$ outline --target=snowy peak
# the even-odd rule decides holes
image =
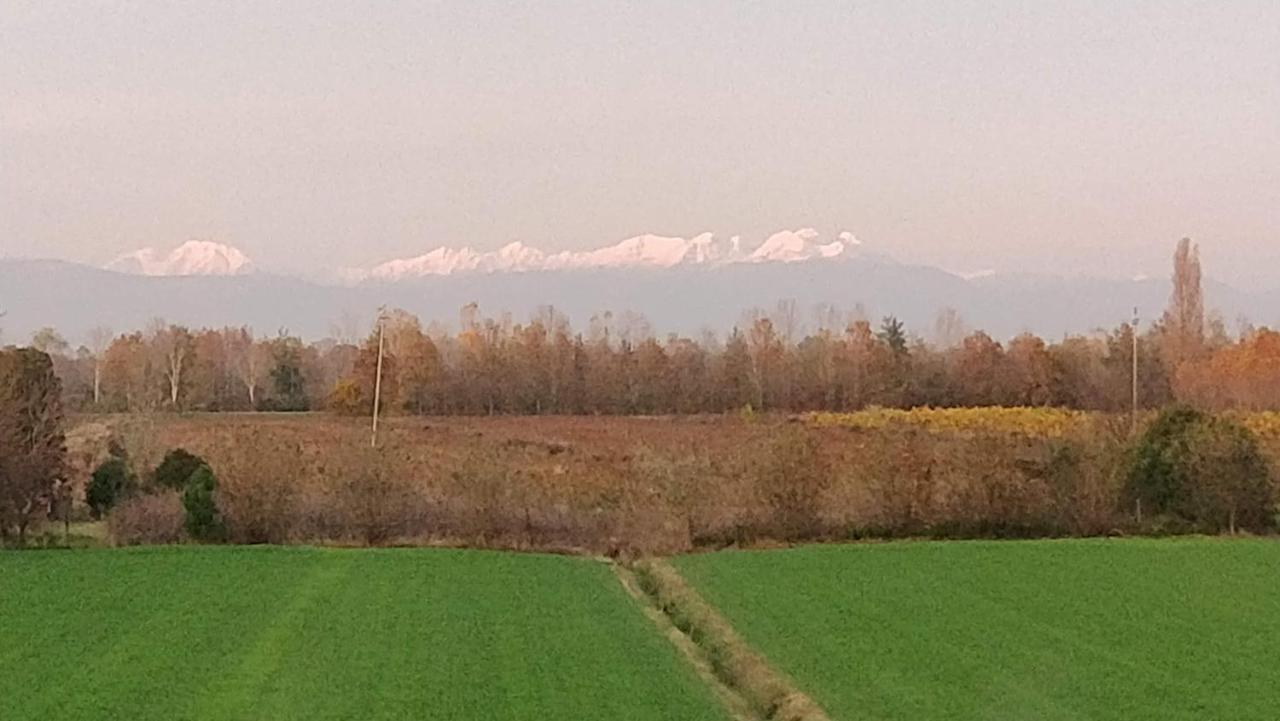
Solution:
[[[408,278],[469,272],[515,272],[620,268],[671,268],[679,266],[700,266],[711,267],[736,263],[798,262],[816,260],[830,260],[852,256],[861,243],[847,230],[830,243],[821,243],[819,233],[811,228],[775,233],[752,252],[744,251],[740,235],[723,239],[706,232],[687,239],[649,234],[628,238],[616,244],[588,251],[565,251],[549,254],[519,242],[514,242],[495,252],[479,252],[467,247],[457,248],[441,247],[417,257],[388,261],[365,271],[344,271],[346,279],[392,281]]]
[[[121,256],[105,266],[109,270],[137,275],[154,276],[224,276],[245,274],[252,270],[252,261],[237,248],[215,242],[191,240],[166,254],[149,247]]]
[[[794,231],[781,231],[771,236],[748,257],[749,262],[782,262],[786,263],[836,258],[852,253],[861,243],[848,231],[842,232],[834,242],[823,244],[818,242],[819,233],[811,227]]]
[[[704,233],[690,239],[660,236],[649,234],[626,239],[615,245],[584,252],[563,252],[550,257],[548,266],[553,269],[576,269],[637,267],[668,268],[687,263],[708,263],[723,259],[726,255],[724,246],[715,239],[711,233]]]

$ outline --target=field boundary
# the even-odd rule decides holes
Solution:
[[[615,571],[627,591],[647,602],[647,609],[674,643],[691,661],[701,676],[710,675],[709,682],[738,718],[752,718],[767,721],[830,721],[828,714],[789,679],[770,665],[763,655],[749,647],[720,613],[697,593],[670,564],[660,559],[650,558],[637,561],[626,566],[614,565]]]
[[[653,603],[652,599],[640,586],[637,577],[631,569],[616,563],[611,563],[612,570],[625,590],[641,607],[642,612],[675,647],[680,654],[692,667],[699,679],[708,686],[730,714],[733,721],[765,721],[754,710],[752,704],[737,691],[720,678],[702,651],[692,639],[672,623],[670,618]]]

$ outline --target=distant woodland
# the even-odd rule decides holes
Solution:
[[[695,414],[751,409],[762,411],[850,411],[869,407],[1048,406],[1107,411],[1127,410],[1133,402],[1134,351],[1137,355],[1137,403],[1152,409],[1177,401],[1211,409],[1280,409],[1280,332],[1243,323],[1232,331],[1206,312],[1198,250],[1190,240],[1181,241],[1173,259],[1173,288],[1168,307],[1157,321],[1138,328],[1126,323],[1090,334],[1047,339],[1024,333],[1003,343],[968,325],[958,312],[943,309],[932,329],[908,328],[893,316],[877,319],[832,307],[801,309],[792,301],[749,311],[727,336],[708,333],[699,338],[657,334],[642,314],[598,314],[581,330],[550,306],[539,309],[527,323],[483,315],[475,304],[462,308],[456,330],[426,325],[402,310],[384,311],[372,334],[307,343],[283,330],[264,338],[248,328],[188,328],[156,320],[146,329],[119,334],[96,328],[86,344],[75,349],[52,327],[37,332],[28,345],[50,355],[68,410],[83,412],[194,411],[328,411],[355,415],[372,411],[381,331],[383,348],[381,410],[393,414]]]

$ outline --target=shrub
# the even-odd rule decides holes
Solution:
[[[1138,440],[1133,449],[1125,488],[1128,499],[1150,513],[1173,512],[1183,495],[1183,490],[1187,483],[1186,442],[1193,428],[1208,419],[1203,413],[1188,407],[1177,407],[1163,411]]]
[[[636,450],[629,460],[630,484],[635,487],[632,496],[638,496],[639,504],[660,510],[666,520],[666,535],[675,535],[674,543],[668,541],[665,545],[678,552],[692,549],[696,543],[710,535],[715,524],[713,490],[719,480],[717,472],[709,458],[699,453],[676,454],[662,453],[645,445]],[[655,538],[646,540],[659,541]]]
[[[1274,498],[1270,469],[1253,434],[1238,422],[1205,414],[1193,409],[1181,407],[1164,411],[1139,439],[1132,451],[1125,487],[1127,499],[1143,512],[1168,518],[1203,530],[1234,532],[1237,527],[1258,530],[1271,527]]]
[[[1193,429],[1187,443],[1188,477],[1190,481],[1186,500],[1188,515],[1203,526],[1218,530],[1225,529],[1234,534],[1238,528],[1254,531],[1270,530],[1274,525],[1274,495],[1271,470],[1252,433],[1238,423],[1218,418],[1212,418]]]
[[[111,457],[99,465],[93,472],[85,490],[85,500],[94,519],[100,518],[120,500],[131,491],[135,484],[135,480],[125,460],[119,457]]]
[[[153,485],[159,488],[178,490],[186,488],[188,481],[196,470],[206,465],[203,459],[181,448],[177,448],[168,452],[154,472],[152,477]]]
[[[216,458],[219,477],[218,501],[229,539],[236,543],[284,543],[290,539],[300,518],[299,490],[304,480],[316,472],[310,453],[306,453],[298,442],[261,432],[238,438],[234,445]],[[334,446],[323,450],[333,457],[348,452],[347,447]]]
[[[1108,533],[1118,525],[1117,509],[1124,468],[1124,444],[1116,439],[1097,434],[1078,434],[1051,444],[1044,474],[1052,500],[1052,511],[1056,532],[1078,536]]]
[[[328,410],[339,415],[350,416],[362,415],[367,412],[360,386],[356,381],[345,379],[337,382],[327,398],[326,403]]]
[[[426,532],[426,501],[420,490],[396,462],[401,451],[392,443],[376,449],[363,448],[350,450],[352,458],[350,467],[338,471],[334,486],[325,500],[326,529],[331,533],[358,540],[367,545],[380,545],[397,538]]]
[[[821,512],[823,495],[832,485],[832,472],[830,466],[821,454],[816,438],[801,427],[791,427],[784,430],[765,450],[764,456],[756,466],[754,483],[767,518],[767,531],[781,540],[796,540],[816,537],[822,533]]]
[[[867,488],[868,496],[862,505],[871,511],[863,521],[875,535],[906,536],[924,533],[936,520],[936,508],[940,480],[935,459],[940,443],[931,433],[916,427],[882,431],[880,437],[861,450],[851,470],[860,476],[859,480]]]
[[[108,533],[113,542],[119,545],[168,544],[180,542],[183,538],[184,513],[179,492],[166,490],[155,494],[132,496],[118,503],[107,516]]]
[[[204,541],[218,541],[223,539],[224,531],[215,498],[216,480],[208,466],[200,466],[190,477],[181,498],[184,511],[184,528],[193,539]]]

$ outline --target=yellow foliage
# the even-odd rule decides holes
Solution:
[[[1060,437],[1088,423],[1094,415],[1087,412],[1050,408],[1012,407],[987,407],[983,408],[917,408],[906,410],[900,409],[874,408],[852,413],[837,413],[823,412],[806,414],[805,421],[813,427],[836,427],[873,430],[896,426],[903,427],[916,427],[939,433],[1005,433],[1036,437]]]
[[[1262,440],[1280,439],[1280,412],[1269,411],[1262,412],[1231,414],[1226,414],[1247,428]]]

